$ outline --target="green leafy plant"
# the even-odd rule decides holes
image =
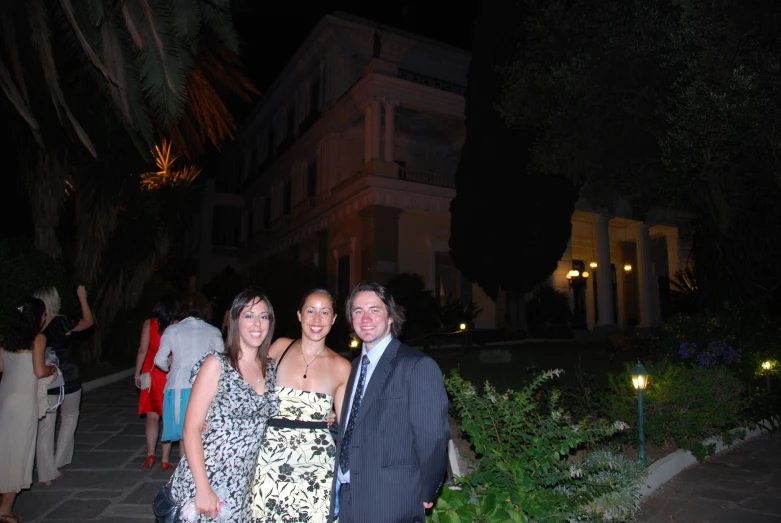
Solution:
[[[677,362],[664,359],[658,361],[644,362],[650,373],[649,382],[644,394],[644,407],[645,413],[644,432],[648,440],[657,445],[674,444],[681,448],[688,449],[700,460],[713,453],[715,447],[702,445],[703,438],[722,436],[726,431],[748,423],[750,400],[744,386],[732,371],[722,366],[703,368],[693,363]],[[637,417],[636,393],[631,384],[631,364],[627,364],[625,371],[609,377],[611,391],[609,412],[613,415],[633,420]]]
[[[458,481],[466,492],[461,494],[447,494],[443,502],[435,507],[430,521],[466,521],[468,517],[482,518],[474,521],[626,521],[634,517],[639,496],[638,484],[645,474],[645,465],[607,450],[593,450],[597,444],[627,427],[626,423],[584,418],[576,423],[559,405],[561,393],[555,389],[543,395],[544,384],[562,374],[562,370],[549,370],[538,375],[520,390],[500,393],[487,382],[481,392],[454,371],[445,383],[461,422],[461,427],[474,446],[479,458],[478,469]],[[572,455],[578,450],[590,451],[580,458]],[[488,503],[497,509],[490,513]]]

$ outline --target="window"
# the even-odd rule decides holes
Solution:
[[[292,201],[292,187],[290,181],[285,181],[283,188],[283,215],[289,215],[291,211]]]
[[[317,162],[313,161],[308,165],[307,174],[307,197],[312,198],[317,197]]]
[[[320,84],[319,80],[315,80],[310,86],[310,114],[319,112],[320,106],[319,108],[320,91]]]
[[[294,106],[292,106],[288,109],[287,113],[286,136],[288,138],[293,136],[294,131],[295,119]]]

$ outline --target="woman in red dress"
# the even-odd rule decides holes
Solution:
[[[162,334],[167,326],[179,320],[179,301],[173,296],[168,296],[159,301],[152,310],[151,318],[145,321],[142,328],[141,337],[137,358],[134,380],[137,388],[141,389],[138,410],[139,415],[146,415],[146,421],[145,430],[148,456],[142,465],[142,469],[152,469],[155,462],[155,450],[159,434],[159,425],[163,408],[163,395],[166,383],[166,373],[154,365],[154,359],[159,347]],[[162,442],[162,470],[172,469],[173,465],[169,462],[171,446],[171,442]]]

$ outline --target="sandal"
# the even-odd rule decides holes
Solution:
[[[152,470],[155,462],[156,460],[154,455],[149,455],[143,463],[141,469],[142,470]]]
[[[22,518],[17,516],[11,515],[0,515],[0,523],[22,523]]]

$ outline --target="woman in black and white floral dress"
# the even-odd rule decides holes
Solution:
[[[277,361],[278,378],[276,391],[280,400],[280,414],[270,420],[262,443],[252,488],[252,516],[254,521],[265,523],[325,523],[328,519],[335,458],[335,444],[326,425],[334,406],[339,414],[351,368],[350,363],[325,345],[325,340],[335,320],[332,296],[325,290],[313,290],[305,295],[299,308],[298,316],[302,329],[301,339],[280,338],[269,348],[269,356]]]
[[[260,444],[268,419],[279,411],[279,401],[275,391],[276,363],[267,356],[274,325],[272,306],[264,294],[258,290],[248,289],[239,294],[234,300],[230,311],[230,325],[225,354],[210,352],[192,370],[193,386],[184,421],[183,436],[185,455],[175,471],[171,489],[174,498],[181,506],[193,499],[200,523],[216,517],[220,509],[230,509],[230,522],[245,523],[251,519],[251,510],[249,489]],[[228,499],[219,499],[214,490],[226,491]]]

